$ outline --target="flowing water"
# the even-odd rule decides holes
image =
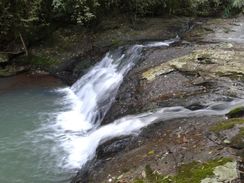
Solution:
[[[192,111],[183,107],[173,107],[165,108],[142,114],[124,117],[104,126],[100,126],[100,123],[113,102],[124,77],[140,60],[144,50],[153,47],[168,46],[176,40],[168,40],[170,41],[143,44],[145,45],[135,45],[127,48],[123,47],[106,54],[104,58],[70,88],[57,85],[30,85],[29,87],[23,86],[19,88],[10,89],[4,92],[0,93],[0,157],[0,182],[7,183],[36,183],[69,182],[69,178],[75,174],[78,169],[85,165],[86,162],[94,157],[96,149],[100,143],[115,137],[125,135],[134,134],[147,125],[160,121],[184,117],[216,115],[222,115],[226,113],[235,106],[243,105],[244,101],[240,99],[229,102],[222,102],[209,104],[205,109]]]

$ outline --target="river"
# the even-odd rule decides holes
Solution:
[[[86,162],[94,157],[96,149],[100,143],[115,137],[132,134],[139,131],[142,128],[155,122],[177,118],[186,117],[212,115],[223,115],[236,106],[243,104],[243,100],[234,100],[230,102],[223,102],[211,104],[204,109],[194,111],[178,106],[160,109],[151,112],[130,116],[124,117],[104,126],[99,125],[113,102],[124,77],[140,60],[143,53],[143,49],[148,49],[152,47],[163,47],[168,46],[176,40],[170,40],[163,42],[149,43],[142,45],[137,45],[126,47],[122,47],[106,54],[104,58],[97,64],[93,67],[71,87],[64,86],[62,83],[51,77],[47,76],[22,75],[11,78],[0,79],[0,165],[0,182],[7,183],[36,183],[69,182],[72,176],[74,176],[78,170],[84,166]]]

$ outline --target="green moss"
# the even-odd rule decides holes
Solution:
[[[190,164],[184,165],[179,169],[179,171],[178,175],[174,178],[175,182],[180,183],[190,183],[188,182],[196,183],[201,182],[201,180],[212,175],[213,175],[213,171],[215,167],[226,164],[226,163],[231,161],[231,159],[227,158],[223,158],[219,159],[213,160],[206,162],[208,163],[200,163],[194,162]]]
[[[240,128],[240,130],[238,134],[234,137],[231,139],[231,145],[235,147],[235,148],[242,149],[244,148],[244,128]]]
[[[244,119],[238,118],[234,118],[232,119],[226,120],[217,124],[210,128],[211,131],[216,133],[220,133],[219,132],[233,128],[235,125],[240,124],[244,124]]]
[[[164,176],[154,172],[152,170],[148,165],[145,167],[146,177],[145,179],[137,179],[133,182],[136,183],[191,183],[199,183],[204,179],[212,175],[214,175],[213,170],[218,166],[220,166],[232,161],[232,159],[228,158],[221,158],[219,159],[211,160],[205,163],[193,162],[189,164],[183,165],[179,168],[176,175],[174,176]]]
[[[240,106],[242,107],[238,107],[233,109],[227,114],[225,115],[230,118],[234,118],[239,117],[244,115],[244,106]]]
[[[153,150],[150,151],[146,154],[150,155],[154,155],[155,153],[155,151]]]

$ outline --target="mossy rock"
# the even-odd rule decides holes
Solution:
[[[167,176],[161,175],[152,170],[148,164],[145,168],[146,177],[142,179],[137,179],[133,182],[136,183],[191,183],[189,182],[195,183],[199,183],[204,179],[213,175],[214,175],[214,171],[216,167],[224,165],[229,162],[230,162],[234,161],[230,158],[221,158],[212,160],[209,161],[204,163],[194,162],[188,164],[182,165],[182,166],[178,168],[177,174],[174,176]]]
[[[233,119],[226,120],[215,125],[210,128],[210,132],[211,131],[215,133],[218,133],[222,131],[234,128],[234,126],[240,124],[244,124],[244,119],[240,118],[231,118]]]
[[[240,130],[238,134],[234,137],[231,139],[231,146],[238,149],[243,149],[244,147],[244,128],[240,128]]]
[[[239,175],[238,177],[237,162],[235,161],[231,162],[228,162],[225,164],[221,166],[216,167],[213,172],[214,174],[213,176],[205,178],[206,179],[201,180],[201,183],[216,183],[229,182],[233,182],[233,181],[238,179]]]
[[[154,80],[157,76],[171,72],[174,70],[177,70],[186,73],[193,74],[197,74],[203,77],[214,79],[221,77],[228,77],[232,79],[240,79],[244,78],[244,63],[242,59],[244,55],[244,52],[242,51],[225,50],[217,48],[209,48],[207,49],[202,49],[196,50],[189,54],[181,57],[170,60],[167,62],[149,69],[142,74],[142,78],[149,80]]]
[[[229,118],[234,118],[243,117],[244,115],[244,106],[240,106],[242,107],[238,107],[233,109],[227,114],[225,115]]]

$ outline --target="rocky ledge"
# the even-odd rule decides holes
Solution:
[[[79,172],[72,182],[116,182],[124,183],[128,182],[139,183],[157,182],[164,183],[174,182],[178,183],[237,182],[243,182],[244,151],[243,120],[243,106],[234,109],[224,116],[182,118],[168,121],[163,121],[149,126],[136,135],[123,137],[111,140],[101,145],[97,150],[97,157]],[[105,124],[125,115],[140,113],[162,107],[173,106],[183,106],[192,110],[202,109],[211,102],[226,101],[231,101],[235,98],[243,98],[244,94],[244,58],[243,30],[244,18],[240,17],[236,19],[214,19],[198,21],[189,31],[182,34],[181,43],[167,48],[158,48],[145,51],[144,57],[139,65],[129,73],[121,87],[115,102],[102,123]]]

